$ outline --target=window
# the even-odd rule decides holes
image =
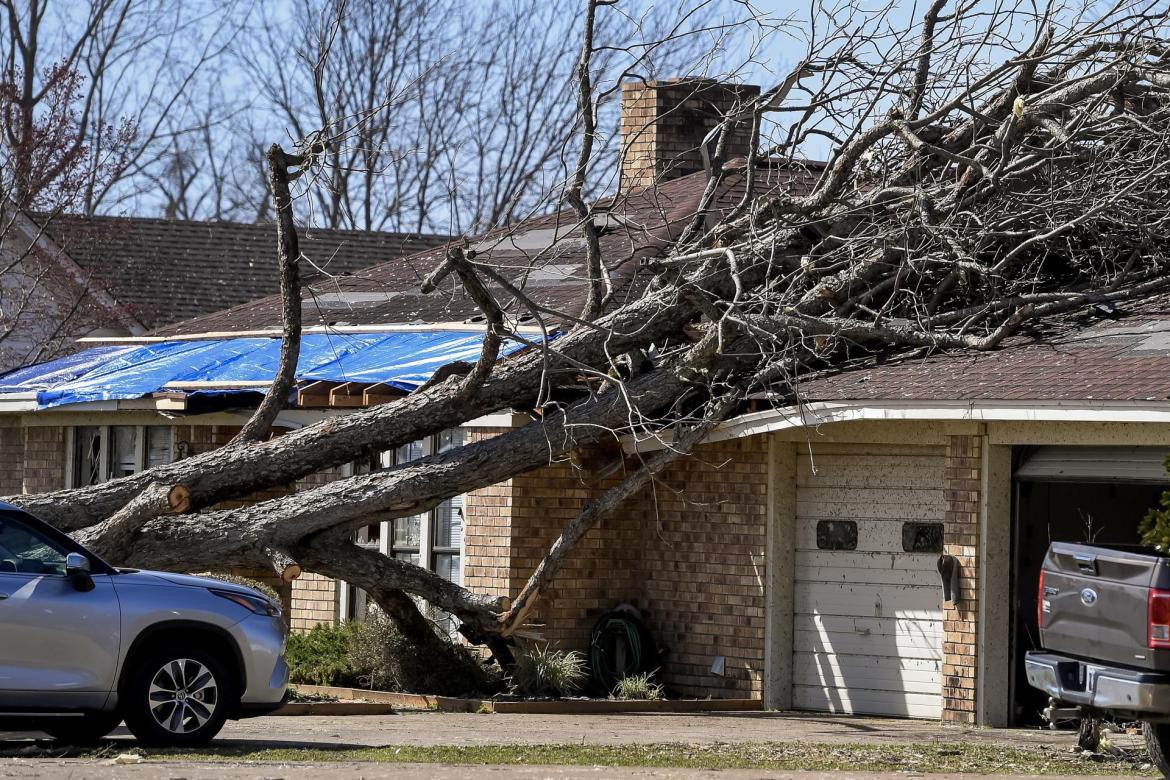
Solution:
[[[0,574],[11,573],[43,574],[64,575],[66,558],[68,551],[16,520],[0,516]]]
[[[822,520],[817,523],[816,534],[817,548],[824,550],[856,550],[858,537],[857,523],[853,521],[836,521]]]
[[[365,526],[356,533],[356,543],[400,560],[425,567],[453,582],[462,583],[463,530],[464,526],[463,497],[457,496],[444,501],[428,512]],[[401,465],[432,454],[445,452],[463,445],[464,437],[462,429],[455,429],[378,454],[368,461],[352,464],[352,474],[361,474]],[[359,589],[346,585],[341,590],[341,614],[347,619],[360,619],[365,615],[366,599]],[[450,630],[454,630],[454,621],[448,616],[437,612],[431,617]]]
[[[69,464],[71,469],[68,481],[70,487],[84,487],[131,474],[150,467],[171,462],[173,458],[173,429],[169,426],[78,426],[69,429],[71,458]]]
[[[902,546],[904,551],[918,553],[941,553],[943,549],[943,524],[935,522],[905,522],[902,527]]]

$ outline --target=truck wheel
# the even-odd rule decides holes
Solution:
[[[43,730],[60,743],[76,746],[87,746],[95,744],[115,729],[122,720],[122,716],[117,713],[98,713],[70,719],[57,723],[46,725]]]
[[[201,648],[166,645],[147,651],[136,663],[136,668],[119,698],[128,727],[142,745],[183,747],[204,745],[220,731],[236,694],[233,683],[224,663],[215,655]]]
[[[1095,718],[1089,717],[1085,717],[1080,720],[1078,728],[1078,746],[1083,750],[1087,750],[1096,753],[1100,746],[1100,721]]]
[[[1151,761],[1164,777],[1170,778],[1170,724],[1143,722],[1143,733],[1146,746]]]

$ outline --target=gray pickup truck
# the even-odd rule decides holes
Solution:
[[[1046,714],[1051,721],[1105,715],[1143,721],[1145,739],[1152,759],[1165,776],[1170,777],[1170,557],[1142,547],[1054,542],[1049,548],[1038,583],[1038,621],[1042,650],[1029,652],[1024,663],[1029,684],[1049,694],[1052,701]]]

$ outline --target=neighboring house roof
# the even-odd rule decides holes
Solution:
[[[1012,338],[993,352],[964,351],[905,358],[880,365],[804,380],[798,392],[804,402],[854,400],[909,401],[1003,401],[1030,400],[1165,401],[1170,398],[1170,296],[1162,295],[1122,306],[1108,319],[1093,311]]]
[[[57,216],[47,222],[46,232],[63,252],[97,281],[116,301],[149,329],[214,312],[270,295],[280,290],[275,255],[275,225],[120,217],[91,217]],[[377,264],[446,243],[451,237],[400,233],[320,229],[304,229],[300,238],[301,253],[311,262],[302,263],[302,272],[308,281],[329,274],[345,276]]]
[[[452,274],[437,291],[425,296],[420,291],[421,282],[440,262],[446,249],[436,248],[336,278],[320,278],[305,286],[303,316],[305,326],[356,326],[402,323],[444,323],[478,321],[479,309],[466,295]],[[585,298],[586,282],[584,244],[576,215],[566,211],[532,218],[494,231],[469,243],[479,262],[488,261],[502,275],[543,306],[574,316],[579,314]],[[606,211],[597,218],[602,230],[602,248],[617,294],[612,304],[617,306],[637,295],[649,276],[640,261],[659,254],[684,230],[696,212],[707,183],[707,174],[700,172],[603,203]],[[155,335],[180,335],[250,331],[280,328],[281,306],[278,294],[253,302],[155,330]],[[780,189],[798,192],[805,188],[809,169],[765,164],[757,170],[756,193]],[[715,202],[715,209],[730,209],[740,202],[745,190],[745,177],[738,171],[728,177]],[[504,290],[489,282],[501,304],[522,321],[530,321],[526,311]]]

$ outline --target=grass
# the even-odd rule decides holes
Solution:
[[[890,771],[929,773],[965,772],[983,774],[1073,774],[1155,776],[1143,752],[1126,756],[1089,758],[1052,749],[1008,747],[976,743],[869,745],[853,744],[831,745],[792,742],[691,745],[674,743],[642,745],[556,745],[410,746],[346,749],[256,749],[249,747],[213,747],[197,752],[151,751],[146,754],[148,759],[210,761],[300,762],[358,761],[388,763],[440,763],[470,765],[549,765],[721,769],[750,769],[838,771]]]

